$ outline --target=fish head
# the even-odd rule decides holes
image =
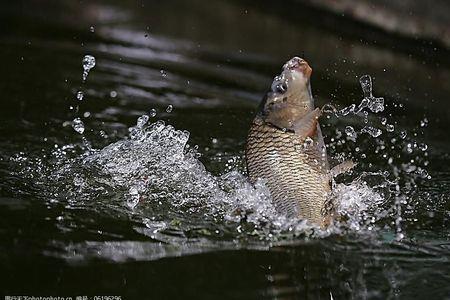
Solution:
[[[275,77],[272,83],[271,88],[264,97],[259,108],[258,116],[266,122],[282,129],[287,129],[291,128],[295,121],[301,118],[313,109],[314,105],[310,85],[310,79],[312,70],[308,63],[303,59],[298,57],[294,57],[284,64],[281,74]]]

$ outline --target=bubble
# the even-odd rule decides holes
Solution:
[[[117,92],[113,90],[113,91],[110,92],[110,97],[113,98],[117,97]]]
[[[95,57],[91,55],[85,55],[82,61],[83,69],[83,81],[85,81],[86,80],[90,70],[95,66],[96,62]]]
[[[383,118],[385,117],[381,118],[381,123],[382,125],[386,125],[387,123],[387,118]]]
[[[400,137],[401,139],[405,139],[407,135],[407,132],[405,131],[401,131],[400,133]]]
[[[84,124],[80,118],[75,118],[72,123],[72,126],[75,131],[80,134],[83,134],[85,130]]]
[[[168,113],[171,113],[173,110],[173,105],[169,104],[166,109],[167,114]]]
[[[161,69],[160,72],[162,77],[167,77],[167,74],[165,70]]]
[[[76,95],[77,100],[82,101],[84,97],[84,93],[82,91],[78,91]]]
[[[157,113],[156,109],[151,109],[149,113],[150,118],[151,117],[155,117],[157,114]]]
[[[95,30],[94,26],[90,26],[90,32],[93,33],[95,32]]]

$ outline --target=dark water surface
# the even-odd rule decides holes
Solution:
[[[0,3],[0,53],[2,60],[0,79],[0,290],[2,295],[69,296],[119,295],[124,299],[218,299],[343,299],[450,299],[450,103],[450,51],[432,42],[405,39],[300,5],[294,7],[249,1],[12,1]],[[304,56],[313,68],[312,89],[319,107],[328,102],[342,109],[363,99],[358,79],[365,74],[372,75],[374,95],[386,99],[382,113],[356,116],[324,119],[323,127],[331,160],[344,156],[359,161],[354,175],[343,180],[355,189],[341,193],[342,202],[371,206],[346,228],[323,232],[282,218],[273,209],[263,187],[253,188],[247,183],[242,159],[247,131],[261,97],[284,62],[295,55]],[[95,56],[96,64],[83,83],[82,61],[85,55]],[[359,173],[388,171],[372,181],[355,179]],[[143,114],[150,115],[149,128],[130,129]],[[360,131],[368,123],[384,132],[375,138]],[[83,136],[72,130],[71,121],[81,117],[85,130]],[[346,138],[345,128],[352,125],[358,133],[356,141]],[[75,97],[79,90],[85,95],[81,101]],[[164,120],[171,128],[155,121]],[[396,127],[389,131],[386,123]]]

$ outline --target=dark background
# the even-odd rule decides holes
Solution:
[[[450,141],[448,131],[450,127],[450,61],[449,4],[445,1],[359,1],[355,3],[344,1],[197,1],[69,1],[1,1],[0,6],[0,235],[0,292],[5,295],[64,296],[89,295],[121,295],[123,299],[217,298],[238,299],[330,299],[330,293],[337,299],[450,299],[449,195],[450,187]],[[289,239],[281,243],[219,239],[193,243],[178,240],[154,241],[133,229],[143,224],[122,212],[117,214],[103,203],[73,207],[64,201],[53,202],[42,186],[53,185],[30,175],[43,173],[33,162],[40,160],[52,164],[44,155],[57,145],[81,144],[80,136],[63,123],[85,112],[86,136],[97,149],[124,137],[136,118],[155,107],[159,118],[191,133],[190,143],[199,146],[202,161],[213,174],[223,174],[227,158],[241,157],[249,125],[259,101],[284,62],[295,55],[303,56],[313,68],[313,93],[319,106],[329,102],[341,108],[363,99],[358,80],[364,74],[372,75],[376,97],[385,97],[386,109],[382,114],[395,124],[397,133],[406,129],[413,139],[428,145],[427,157],[430,179],[420,183],[413,208],[404,222],[406,240],[394,241],[392,230],[369,237],[354,235],[309,240]],[[95,56],[97,63],[84,84],[81,79],[81,60],[86,53]],[[330,122],[324,129],[327,141],[335,134],[334,125],[343,130],[345,124]],[[383,169],[383,159],[372,153],[367,168]],[[84,90],[85,100],[80,103],[74,97],[78,90]],[[175,108],[172,113],[164,112],[169,103]],[[425,118],[429,121],[425,128],[419,124]],[[105,139],[100,136],[101,129],[109,136]],[[69,109],[78,105],[79,112]]]

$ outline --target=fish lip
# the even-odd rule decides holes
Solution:
[[[302,74],[308,78],[310,78],[312,72],[312,68],[309,65],[307,61],[299,57],[294,57],[291,59],[283,65],[283,71],[294,71],[302,73]]]

